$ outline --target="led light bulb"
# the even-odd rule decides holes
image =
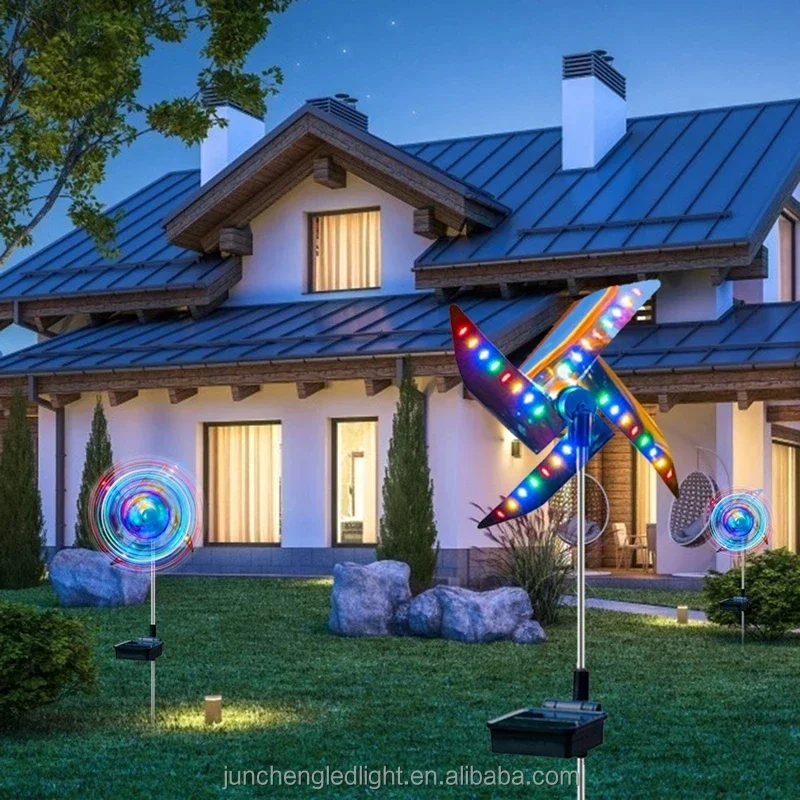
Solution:
[[[508,510],[512,511],[516,511],[519,507],[519,503],[515,500],[509,497],[506,502],[506,506]]]
[[[511,372],[504,372],[500,379],[501,383],[506,383],[510,380],[511,376]]]
[[[573,453],[573,449],[571,445],[567,444],[565,444],[562,448],[562,452],[566,455],[570,455]]]
[[[645,433],[640,437],[639,442],[640,447],[646,447],[652,441],[650,436]]]
[[[540,405],[535,408],[533,413],[535,417],[542,417],[546,412],[546,408],[544,405]]]
[[[649,455],[652,459],[656,457],[658,453],[658,449],[656,447],[652,447],[649,451]]]
[[[551,474],[549,470],[545,467],[543,465],[540,470],[542,475],[546,478],[549,478]]]
[[[524,487],[521,487],[517,489],[517,495],[522,498],[526,498],[528,496],[528,492],[527,491]]]
[[[581,363],[583,360],[583,356],[581,352],[577,350],[573,350],[570,355],[573,362],[577,363]]]
[[[479,352],[478,356],[480,360],[485,360],[489,358],[490,353],[488,349],[484,348]]]
[[[511,386],[511,390],[513,394],[518,394],[522,391],[523,387],[523,383],[521,381],[517,381]]]
[[[620,409],[618,405],[616,404],[610,406],[609,411],[611,415],[615,416],[619,413]]]
[[[529,392],[524,395],[523,400],[524,404],[530,404],[534,399],[534,394],[530,392]]]
[[[606,317],[605,317],[601,319],[601,323],[605,328],[610,329],[614,328],[614,322],[610,319]]]
[[[614,307],[616,308],[612,308],[611,312],[612,316],[618,319],[622,317],[622,313],[621,309]]]
[[[469,349],[474,349],[478,346],[479,342],[479,338],[474,336],[467,339],[466,344]]]
[[[640,429],[641,428],[637,425],[633,425],[635,426],[631,429],[630,434],[632,437],[637,435],[639,433]]]
[[[502,365],[502,361],[498,359],[494,359],[489,365],[489,373],[495,373],[501,369]]]
[[[563,362],[556,368],[556,373],[560,378],[565,379],[569,378],[571,375],[572,369],[571,365],[567,362]]]
[[[666,458],[662,457],[655,462],[655,466],[660,469],[665,467],[666,466],[668,462],[667,462]]]
[[[621,303],[624,307],[628,308],[631,308],[633,304],[632,298],[628,295],[626,295],[621,299]]]
[[[593,345],[592,344],[587,338],[582,338],[580,342],[582,347],[585,349],[583,350],[591,351]]]
[[[458,334],[461,338],[462,337],[467,333],[469,329],[468,326],[463,326],[458,330]]]
[[[559,455],[555,454],[551,456],[550,461],[551,466],[557,468],[563,466],[564,461]]]
[[[610,399],[610,395],[604,392],[599,395],[598,400],[598,404],[602,406],[607,404]]]
[[[625,413],[620,418],[618,423],[622,426],[627,426],[632,420],[631,414]]]
[[[536,489],[541,486],[541,482],[539,478],[535,475],[531,475],[528,480],[528,482],[532,488]]]

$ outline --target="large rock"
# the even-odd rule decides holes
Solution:
[[[140,604],[147,598],[149,589],[149,574],[131,571],[111,564],[109,557],[102,553],[88,549],[72,548],[59,551],[54,555],[49,564],[50,581],[62,606],[93,606],[104,607]]]
[[[385,636],[393,633],[395,613],[400,605],[409,600],[411,595],[409,585],[410,569],[408,565],[401,562],[387,560],[365,565],[349,562],[337,563],[334,568],[334,583],[331,595],[331,609],[329,627],[332,632],[345,636]]]
[[[442,624],[442,609],[434,589],[429,589],[413,598],[409,604],[408,615],[408,627],[411,634],[417,636],[434,638],[440,636]]]
[[[411,601],[404,601],[397,606],[394,613],[391,628],[392,633],[397,636],[408,636],[411,632],[409,628],[409,610]]]
[[[532,620],[527,620],[519,625],[514,631],[512,635],[512,641],[518,644],[539,644],[545,642],[547,638],[546,634],[539,622]]]
[[[511,638],[515,630],[524,622],[530,619],[533,612],[528,594],[521,588],[506,587],[486,592],[476,592],[458,587],[438,586],[435,591],[442,609],[442,620],[441,633],[442,637],[468,643],[482,643]]]

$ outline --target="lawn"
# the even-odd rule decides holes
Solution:
[[[165,654],[158,662],[159,721],[154,730],[147,724],[149,670],[143,665],[113,660],[112,643],[146,631],[147,607],[74,612],[94,625],[102,686],[98,696],[71,698],[36,714],[23,728],[3,738],[0,750],[0,796],[19,798],[194,798],[238,796],[353,798],[440,798],[574,797],[574,788],[460,787],[366,789],[289,787],[223,789],[223,769],[348,769],[353,765],[442,771],[459,768],[560,769],[575,763],[491,755],[484,721],[516,707],[569,693],[574,650],[574,611],[566,608],[547,645],[529,648],[504,642],[482,647],[415,639],[343,640],[325,633],[329,586],[326,581],[164,578],[159,585],[159,630],[165,641]],[[660,619],[589,610],[588,652],[595,696],[609,711],[606,744],[587,760],[589,798],[796,798],[800,761],[800,642],[739,647],[737,634],[702,625],[682,626]],[[202,696],[211,691],[224,696],[224,724],[211,730],[202,724]],[[55,605],[49,588],[0,595],[41,605]]]
[[[590,584],[587,588],[587,597],[664,606],[674,609],[679,605],[685,605],[692,609],[705,610],[705,605],[701,591],[640,588],[593,587]]]

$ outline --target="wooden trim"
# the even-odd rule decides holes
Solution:
[[[220,229],[219,238],[219,248],[222,254],[244,256],[248,256],[253,254],[253,235],[250,226],[247,225],[242,227],[227,226]]]
[[[313,164],[313,178],[314,182],[334,190],[346,188],[347,182],[347,171],[335,163],[333,157],[328,155],[315,158]]]
[[[737,405],[738,409],[744,411],[748,410],[751,405],[753,401],[751,395],[746,391],[738,391],[737,394]]]
[[[296,385],[297,395],[299,399],[306,399],[326,388],[326,382],[322,381],[304,381],[302,382],[297,382]]]
[[[668,395],[666,393],[662,393],[657,395],[657,404],[659,412],[663,413],[667,413],[671,409],[672,405]]]
[[[800,422],[800,405],[772,405],[767,407],[766,412],[766,422],[771,423]]]
[[[135,390],[131,390],[127,391],[112,391],[108,393],[110,406],[115,407],[119,406],[134,399],[138,396],[139,392]]]
[[[455,376],[440,376],[436,378],[436,388],[438,393],[446,393],[462,382],[459,374]]]
[[[246,385],[234,385],[230,387],[233,402],[240,402],[254,395],[260,391],[262,387],[258,384],[250,385],[244,384]]]
[[[413,213],[413,232],[417,235],[433,240],[446,236],[447,230],[446,224],[437,219],[435,213],[435,209],[431,206],[415,209]]]
[[[94,314],[109,314],[113,312],[161,311],[190,306],[206,306],[213,303],[242,279],[242,266],[240,258],[231,258],[228,266],[217,280],[208,287],[127,292],[122,291],[91,295],[69,295],[18,301],[21,320],[32,323],[36,318],[68,316],[79,313]],[[13,301],[0,302],[0,319],[14,320]]]
[[[198,388],[194,387],[187,387],[183,388],[168,388],[169,400],[172,405],[176,405],[185,401],[198,394]]]
[[[50,393],[51,403],[53,409],[55,410],[63,408],[81,399],[81,393],[77,392],[73,393]]]
[[[771,430],[771,435],[773,440],[780,440],[795,445],[800,445],[800,430],[781,425],[773,424]]]
[[[415,285],[417,289],[430,289],[469,286],[488,286],[500,283],[554,283],[563,286],[565,280],[601,278],[607,282],[614,278],[661,272],[673,272],[704,269],[729,269],[728,278],[732,280],[749,279],[763,271],[763,263],[750,255],[746,245],[733,245],[724,247],[653,252],[640,252],[634,251],[587,256],[582,255],[524,259],[442,266],[415,266]]]
[[[364,382],[366,396],[371,397],[378,394],[391,386],[393,382],[391,379],[366,379]]]

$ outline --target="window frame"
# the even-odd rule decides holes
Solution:
[[[330,496],[331,522],[330,526],[331,542],[331,547],[354,548],[375,548],[378,543],[380,517],[379,508],[380,496],[378,490],[379,476],[378,463],[378,436],[379,416],[355,416],[353,417],[337,417],[331,418],[331,455]],[[376,543],[343,543],[338,541],[338,451],[337,424],[348,422],[375,422],[376,428]]]
[[[795,492],[798,498],[800,498],[800,444],[796,441],[792,441],[777,434],[772,434],[770,438],[772,447],[778,445],[789,448],[792,452],[795,460]],[[795,526],[794,533],[795,539],[793,552],[800,553],[800,504],[797,505],[795,517]],[[773,459],[773,454],[770,450],[770,459]],[[771,550],[771,545],[768,539],[768,545]],[[786,546],[790,546],[788,542]]]
[[[318,295],[335,294],[346,292],[370,292],[379,291],[382,287],[383,277],[382,246],[379,260],[380,279],[377,286],[352,289],[338,289],[314,290],[314,237],[313,228],[315,219],[321,217],[374,212],[378,212],[380,216],[379,221],[379,241],[381,237],[382,210],[380,204],[375,206],[357,207],[321,211],[307,212],[306,232],[307,236],[307,259],[304,294]]]
[[[210,499],[209,479],[210,475],[209,440],[209,429],[216,427],[240,427],[262,425],[282,425],[282,420],[260,420],[204,422],[203,427],[203,547],[242,547],[273,548],[282,546],[283,518],[283,485],[281,479],[279,498],[279,538],[277,542],[217,542],[209,540],[209,529],[210,517],[209,513]],[[282,480],[283,455],[281,451],[281,478]]]
[[[790,239],[790,284],[789,299],[780,302],[796,302],[798,298],[798,267],[797,248],[798,220],[792,215],[783,210],[779,216],[778,225],[778,261],[779,283],[782,278],[780,264],[781,251],[780,230],[780,220],[782,219],[789,223]],[[779,285],[779,295],[784,293],[781,291],[783,287]]]

